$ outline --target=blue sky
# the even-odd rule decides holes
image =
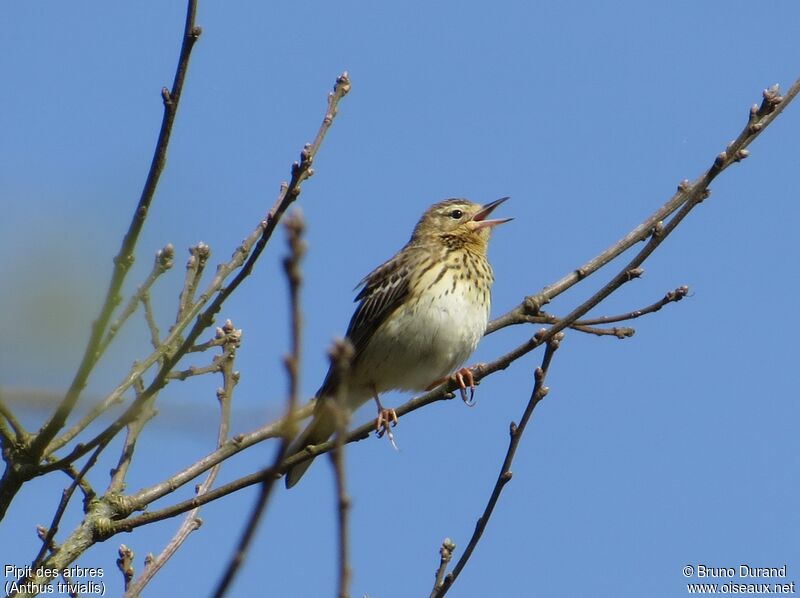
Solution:
[[[193,56],[168,160],[127,290],[144,278],[155,250],[172,241],[180,257],[154,295],[163,328],[173,315],[188,245],[203,240],[214,250],[213,264],[225,259],[268,209],[299,150],[316,132],[333,79],[347,68],[354,83],[298,201],[308,223],[302,392],[311,397],[326,372],[326,348],[350,320],[354,284],[405,243],[422,210],[441,198],[463,196],[482,202],[510,194],[499,215],[516,219],[496,231],[489,253],[496,273],[492,314],[501,314],[606,248],[671,197],[679,180],[696,177],[743,127],[749,107],[775,82],[786,89],[800,73],[796,42],[800,6],[785,0],[757,8],[746,2],[554,2],[258,3],[200,3],[197,22],[205,29]],[[678,285],[689,284],[692,297],[635,323],[636,337],[623,341],[569,332],[547,378],[551,393],[537,409],[513,465],[514,475],[478,549],[450,596],[678,596],[686,593],[683,565],[788,567],[787,581],[800,581],[798,494],[800,442],[796,371],[797,242],[800,109],[794,104],[750,147],[751,157],[719,177],[707,199],[645,265],[645,276],[614,295],[595,314],[619,313],[647,305]],[[171,82],[183,23],[183,2],[128,5],[89,2],[8,4],[0,26],[0,131],[1,256],[0,386],[62,392],[71,380],[152,154],[161,115],[159,89]],[[541,355],[537,351],[481,384],[474,410],[450,400],[404,417],[396,431],[400,452],[374,438],[347,448],[348,485],[352,497],[353,596],[396,597],[428,595],[442,539],[449,535],[462,550],[486,501],[506,449],[508,424],[521,416]],[[277,492],[235,591],[253,595],[325,596],[335,591],[334,487],[327,459],[320,459],[296,489]],[[287,304],[279,260],[285,251],[282,234],[276,236],[253,275],[220,314],[244,330],[234,410],[236,431],[247,431],[281,412],[287,385],[280,359],[287,346]],[[214,442],[217,378],[171,384],[159,398],[160,415],[143,438],[129,489],[154,483],[210,451]],[[246,491],[203,510],[204,525],[150,585],[148,595],[205,595],[220,574],[255,492]],[[34,483],[19,496],[3,526],[0,562],[27,565],[38,547],[34,525],[48,522],[65,481],[54,476]],[[159,552],[179,523],[175,519],[93,547],[78,563],[104,567],[113,596],[122,585],[113,563],[121,541],[136,550],[138,570],[146,552]],[[147,332],[138,316],[90,381],[87,398],[103,396],[147,349]],[[489,360],[526,339],[535,329],[518,327],[486,337],[471,361]],[[273,447],[264,444],[229,462],[219,478],[224,482],[271,462]],[[554,301],[548,310],[564,315],[613,273],[602,272]],[[47,414],[40,408],[18,405],[22,419],[34,430]],[[94,473],[103,488],[109,463]],[[384,401],[396,406],[409,397],[396,394]]]

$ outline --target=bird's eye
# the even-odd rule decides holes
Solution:
[[[462,210],[456,209],[450,212],[450,216],[454,219],[460,219],[463,215],[463,214]]]

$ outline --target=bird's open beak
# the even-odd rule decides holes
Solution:
[[[474,229],[489,228],[511,221],[514,218],[496,219],[487,220],[486,218],[491,214],[494,209],[510,198],[508,197],[504,197],[484,205],[482,209],[473,216],[472,221],[477,223]]]

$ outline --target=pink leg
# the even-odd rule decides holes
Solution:
[[[470,368],[464,367],[457,371],[449,377],[457,383],[462,399],[466,405],[471,407],[476,404],[473,400],[476,387],[474,377]],[[448,380],[448,376],[434,382],[425,389],[430,391]],[[467,386],[470,390],[470,396],[467,398]]]
[[[452,375],[458,385],[462,399],[467,406],[472,407],[475,405],[474,399],[475,389],[475,381],[472,373],[469,368],[463,367]],[[469,399],[467,396],[467,386],[469,386],[470,392]]]
[[[378,416],[376,420],[376,433],[379,438],[386,434],[395,450],[399,450],[390,427],[396,426],[398,422],[398,418],[394,409],[387,409],[383,407],[379,399],[378,394],[376,389],[373,389],[374,393],[374,399],[378,408]]]

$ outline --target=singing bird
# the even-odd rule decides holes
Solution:
[[[487,219],[495,208],[509,198],[505,197],[481,206],[465,199],[449,199],[433,205],[422,215],[406,245],[393,257],[367,275],[356,288],[360,290],[355,299],[358,304],[345,335],[354,348],[340,407],[351,413],[372,398],[378,405],[379,415],[376,425],[380,436],[397,419],[393,411],[382,408],[379,394],[389,390],[420,391],[433,388],[453,376],[461,390],[462,397],[468,404],[467,387],[474,393],[475,386],[470,369],[457,370],[473,352],[486,329],[490,310],[490,293],[494,275],[486,256],[491,229],[512,219]],[[329,407],[336,400],[339,383],[336,367],[331,366],[319,391],[312,421],[292,444],[286,454],[291,455],[329,439],[336,430],[336,417]],[[289,489],[298,482],[311,463],[311,458],[290,468],[284,480]]]

